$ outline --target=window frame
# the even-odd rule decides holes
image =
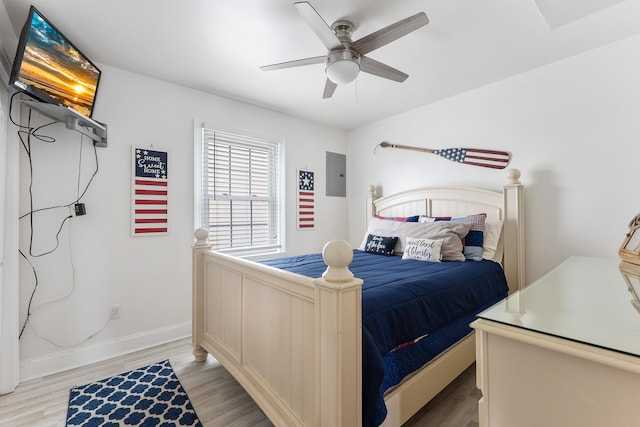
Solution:
[[[246,256],[268,254],[284,252],[285,232],[285,207],[284,176],[284,150],[285,146],[283,138],[279,138],[255,132],[204,122],[194,121],[194,140],[195,144],[194,155],[194,228],[203,228],[210,230],[208,224],[203,224],[203,209],[205,205],[205,200],[203,189],[206,178],[203,173],[204,161],[203,157],[205,145],[205,130],[222,132],[265,142],[277,145],[278,155],[277,153],[278,169],[275,177],[276,201],[277,211],[275,215],[277,235],[277,240],[274,244],[254,246],[219,248],[214,250],[239,256]],[[210,243],[212,241],[210,232]]]

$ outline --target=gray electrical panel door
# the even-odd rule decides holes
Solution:
[[[333,196],[346,197],[346,155],[336,153],[326,152],[326,196]]]

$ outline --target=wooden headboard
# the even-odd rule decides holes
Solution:
[[[515,169],[508,169],[503,191],[495,191],[471,187],[426,187],[409,190],[381,197],[376,194],[375,186],[369,186],[367,199],[366,218],[367,224],[373,215],[402,217],[416,215],[441,216],[462,216],[480,213],[487,213],[487,220],[503,222],[502,238],[504,247],[503,266],[509,287],[510,293],[525,287],[524,247],[523,186],[520,181],[520,172]]]

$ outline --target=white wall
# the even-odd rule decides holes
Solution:
[[[415,186],[432,184],[475,185],[498,190],[504,180],[504,172],[450,162],[437,156],[387,148],[373,155],[374,146],[381,141],[431,148],[462,147],[491,148],[511,151],[513,158],[510,167],[521,169],[525,191],[526,253],[527,283],[538,277],[570,255],[602,256],[616,258],[630,219],[640,210],[637,173],[640,154],[640,37],[633,37],[434,104],[426,106],[350,131],[348,156],[351,169],[349,185],[349,236],[352,244],[359,242],[365,229],[363,195],[369,183],[381,186],[384,194]]]
[[[346,133],[264,109],[145,77],[107,66],[100,66],[103,72],[94,117],[108,125],[108,148],[98,148],[99,170],[84,199],[88,215],[74,218],[66,223],[60,236],[60,247],[52,254],[36,259],[39,289],[34,299],[32,320],[35,330],[28,326],[20,342],[21,375],[23,379],[62,369],[190,334],[191,298],[191,245],[193,241],[193,163],[194,119],[284,138],[286,158],[286,247],[289,253],[320,251],[327,239],[347,238],[347,204],[345,198],[325,197],[325,151],[346,153]],[[83,143],[79,134],[56,124],[41,131],[57,138],[53,144],[32,141],[34,208],[68,203],[76,198],[79,155],[82,144],[82,188],[94,167],[92,144],[85,138]],[[170,232],[168,236],[130,237],[131,146],[135,145],[152,145],[169,152]],[[297,167],[316,171],[317,217],[315,230],[296,230],[295,191]],[[35,252],[41,252],[55,246],[55,234],[68,210],[58,209],[35,215]],[[20,314],[23,321],[34,280],[30,265],[21,261],[21,295]],[[23,149],[21,155],[21,214],[28,210],[28,163]],[[21,248],[28,248],[29,224],[23,219],[21,227]],[[120,305],[120,319],[107,323],[111,305]],[[89,341],[83,341],[106,325],[105,329]],[[41,117],[34,117],[41,124],[46,120]],[[63,299],[53,304],[41,305],[58,299]]]

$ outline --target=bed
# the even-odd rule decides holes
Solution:
[[[207,243],[207,230],[197,229],[193,253],[193,344],[195,360],[204,361],[210,352],[240,383],[276,426],[358,426],[372,422],[363,418],[363,393],[371,376],[363,368],[363,356],[368,350],[368,316],[365,303],[365,339],[363,339],[363,281],[349,270],[350,262],[359,263],[358,253],[345,241],[329,242],[322,251],[326,269],[313,277],[212,251]],[[523,187],[519,180],[519,171],[507,170],[507,179],[501,191],[464,187],[421,188],[379,198],[371,186],[367,198],[367,225],[375,215],[387,218],[420,215],[432,217],[451,216],[459,217],[484,212],[487,220],[502,223],[502,266],[509,293],[524,285]],[[385,392],[383,397],[386,414],[382,426],[400,426],[471,364],[475,359],[475,339],[472,332],[458,339],[416,371],[402,377],[402,381]],[[371,400],[365,392],[365,406]]]

